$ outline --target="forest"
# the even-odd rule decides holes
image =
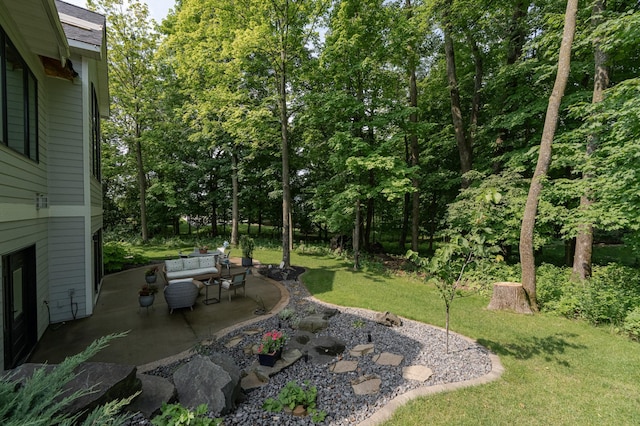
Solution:
[[[108,16],[111,116],[101,124],[105,225],[112,237],[138,235],[142,241],[179,234],[181,221],[237,244],[240,228],[251,234],[282,238],[283,262],[289,266],[289,251],[300,242],[326,241],[336,236],[346,236],[355,257],[381,249],[403,255],[409,249],[426,257],[440,244],[461,237],[489,246],[493,257],[522,267],[520,278],[536,306],[535,257],[548,244],[561,244],[573,276],[584,279],[596,274],[592,265],[593,246],[619,244],[630,258],[636,258],[640,247],[640,49],[640,1],[402,0],[180,0],[162,23],[152,22],[146,5],[138,0],[89,0],[89,7]]]

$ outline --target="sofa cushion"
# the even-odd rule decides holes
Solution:
[[[165,260],[165,267],[167,272],[171,272],[182,271],[184,268],[183,263],[183,259],[175,259],[173,260]]]
[[[215,257],[213,256],[208,256],[204,257],[200,257],[199,260],[199,268],[208,268],[215,267]]]
[[[188,258],[182,259],[183,263],[183,269],[185,270],[189,270],[196,269],[200,268],[200,262],[198,257],[194,257],[192,258]]]
[[[175,284],[186,283],[193,283],[193,279],[191,278],[178,278],[180,279],[175,279],[169,280],[169,285]]]
[[[192,278],[197,276],[208,275],[214,275],[218,273],[217,268],[210,267],[212,268],[200,268],[194,269],[169,272],[165,273],[168,280],[173,280],[183,278]]]

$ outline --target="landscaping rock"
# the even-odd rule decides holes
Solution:
[[[239,377],[235,381],[224,368],[216,364],[208,357],[198,355],[178,369],[172,376],[178,392],[180,403],[187,408],[194,409],[201,404],[207,404],[211,412],[222,414],[226,414],[235,408],[236,401],[241,391]]]
[[[384,352],[374,356],[373,360],[376,364],[381,365],[398,366],[403,361],[404,357],[401,355],[394,354],[389,352]]]
[[[314,314],[301,319],[298,325],[298,329],[309,332],[314,333],[324,330],[328,327],[328,320],[324,318],[322,314]]]
[[[433,374],[433,371],[429,368],[425,366],[419,365],[414,365],[403,368],[402,373],[403,371],[403,377],[407,380],[411,380],[423,382],[427,381]]]
[[[344,352],[346,345],[343,341],[331,336],[320,336],[311,340],[309,345],[312,350],[313,351],[309,351],[309,355],[313,357],[316,354],[324,356],[334,357]]]
[[[370,353],[373,352],[374,348],[374,344],[372,343],[368,343],[370,344],[361,344],[356,346],[350,350],[350,355],[356,357],[360,357]]]
[[[80,419],[84,419],[92,410],[111,401],[129,397],[139,391],[142,386],[140,381],[136,376],[136,366],[96,362],[86,362],[81,364],[73,371],[77,376],[63,387],[64,394],[68,395],[78,391],[85,391],[89,388],[93,391],[74,400],[65,408],[63,412],[73,415],[81,413]],[[14,381],[19,383],[31,377],[36,369],[43,367],[43,364],[26,363],[12,371]],[[47,365],[45,369],[50,370],[54,369],[56,365]]]
[[[139,412],[146,418],[152,418],[161,413],[161,408],[163,403],[171,404],[177,401],[177,392],[175,386],[168,380],[162,377],[144,374],[137,375],[142,385],[142,393],[131,402],[126,408],[127,411],[134,413]]]
[[[378,376],[374,375],[366,375],[358,378],[352,381],[352,386],[353,390],[356,395],[366,395],[375,394],[379,392],[381,384],[381,380]]]
[[[383,313],[378,313],[376,316],[376,322],[383,325],[391,327],[394,326],[402,326],[402,320],[396,315],[392,313],[388,312]]]

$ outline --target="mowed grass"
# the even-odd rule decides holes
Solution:
[[[605,329],[592,327],[585,323],[542,314],[528,316],[487,310],[489,299],[475,294],[455,299],[452,306],[451,329],[477,340],[499,356],[505,371],[500,379],[489,384],[414,400],[396,412],[387,425],[479,425],[603,425],[640,424],[640,345]],[[359,307],[380,311],[390,311],[404,317],[444,327],[444,305],[434,287],[412,277],[385,276],[365,270],[354,272],[349,263],[323,256],[292,254],[292,264],[307,267],[302,280],[316,298],[339,305]],[[268,262],[279,263],[279,257],[275,256]]]
[[[500,379],[489,384],[417,399],[400,408],[385,425],[640,425],[640,345],[612,332],[607,328],[595,328],[585,323],[543,314],[529,316],[486,310],[489,299],[478,294],[454,299],[451,315],[451,329],[478,341],[499,356],[505,370]],[[315,297],[334,304],[392,312],[404,317],[444,327],[444,304],[435,288],[414,277],[390,276],[366,270],[353,271],[352,264],[332,257],[291,252],[291,264],[305,267],[308,271],[300,278]],[[278,250],[257,248],[253,256],[263,264],[279,265],[282,255]]]

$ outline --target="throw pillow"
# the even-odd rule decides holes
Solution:
[[[192,257],[194,258],[189,258],[183,259],[184,269],[187,270],[196,269],[200,268],[200,263],[198,258],[196,257]]]
[[[168,272],[174,272],[183,270],[183,263],[182,259],[175,259],[173,260],[165,260],[165,265],[167,273]]]
[[[215,258],[212,256],[208,256],[204,257],[200,257],[199,260],[200,261],[199,266],[201,268],[210,268],[215,267]]]

